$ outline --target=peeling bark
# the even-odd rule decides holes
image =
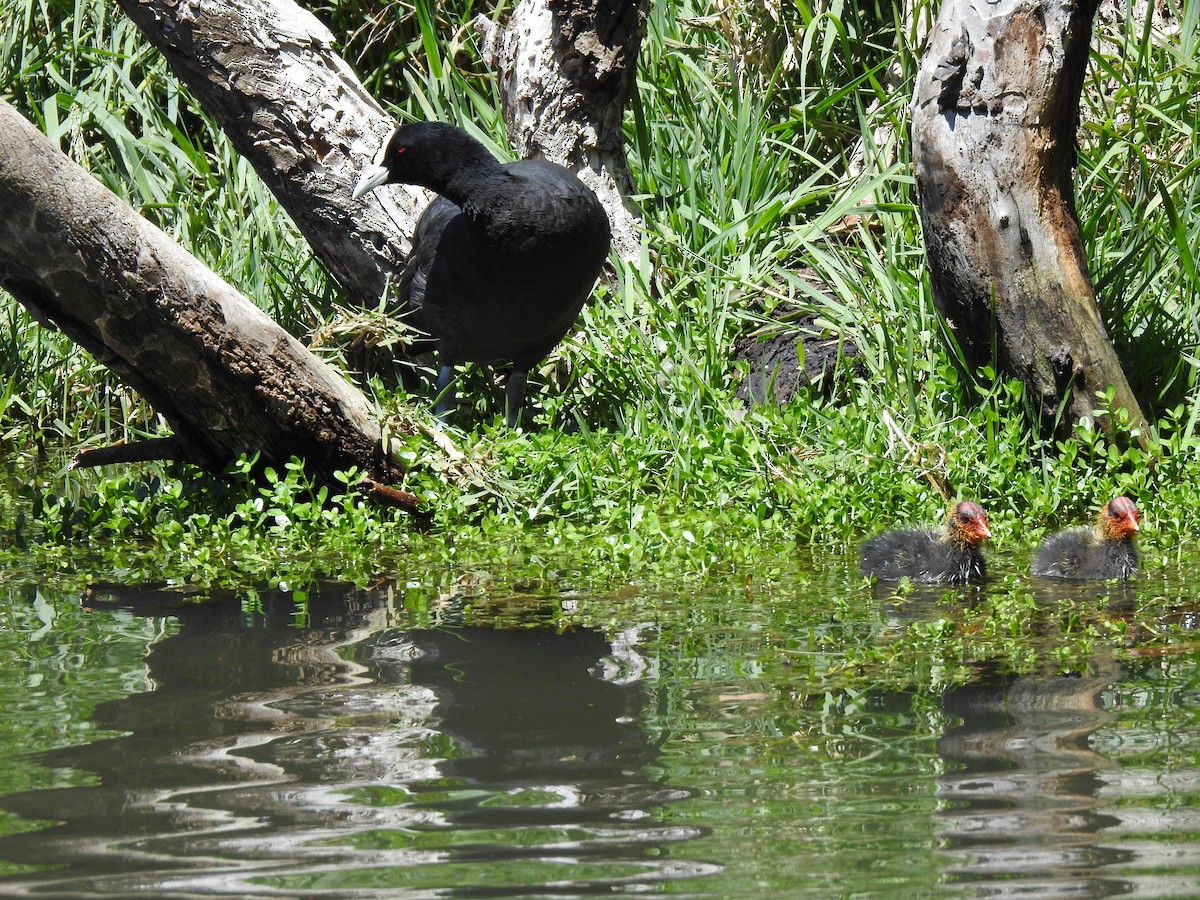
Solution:
[[[998,368],[1025,381],[1046,425],[1065,437],[1079,419],[1092,420],[1099,392],[1114,387],[1116,406],[1125,408],[1136,427],[1145,421],[1101,320],[1082,247],[1072,185],[1079,104],[1097,0],[999,0],[984,7],[966,0],[945,0],[918,75],[913,108],[913,159],[935,303],[947,318],[971,366],[990,362],[994,343]]]
[[[625,106],[633,88],[637,56],[645,30],[646,0],[521,0],[503,27],[481,16],[475,21],[482,38],[483,57],[498,73],[503,110],[509,136],[521,158],[542,157],[570,168],[597,194],[609,215],[614,244],[623,259],[634,260],[640,255],[640,239],[635,223],[637,213],[626,199],[633,187],[625,153],[622,125]]]
[[[382,435],[366,398],[246,299],[64,155],[9,105],[0,101],[0,210],[0,284],[42,321],[53,324],[142,394],[169,423],[175,435],[161,446],[163,453],[208,467],[221,467],[243,452],[260,452],[265,463],[282,464],[295,455],[314,463],[319,477],[353,466],[379,481],[394,480],[399,470],[382,451]]]
[[[430,195],[422,189],[404,186],[374,195],[370,203],[351,201],[351,192],[364,162],[370,159],[395,123],[364,88],[337,52],[335,38],[320,21],[290,0],[117,0],[120,5],[218,124],[291,216],[315,252],[352,299],[369,306],[383,295],[388,278],[398,275],[408,248],[408,236]]]

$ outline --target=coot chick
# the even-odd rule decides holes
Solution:
[[[1069,579],[1127,579],[1138,571],[1139,557],[1132,538],[1139,527],[1139,512],[1134,502],[1124,495],[1108,502],[1101,511],[1093,528],[1079,527],[1068,529],[1046,537],[1035,553],[1032,571],[1039,576]]]
[[[410,254],[396,288],[410,323],[436,340],[440,360],[435,411],[442,415],[453,401],[453,366],[464,362],[513,364],[506,386],[509,427],[518,425],[524,401],[527,372],[556,346],[576,320],[607,257],[610,243],[609,219],[594,193],[566,168],[541,159],[500,164],[482,144],[457,127],[436,121],[397,126],[364,172],[351,195],[356,199],[383,184],[400,182],[424,186],[440,194],[422,213],[415,227]]]
[[[985,564],[980,548],[982,541],[991,535],[986,512],[976,502],[962,501],[948,512],[944,530],[940,533],[931,529],[915,528],[883,533],[866,541],[861,548],[860,573],[885,580],[907,578],[913,581],[961,583],[981,581],[985,576]]]

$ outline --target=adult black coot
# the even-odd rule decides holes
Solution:
[[[1139,510],[1130,498],[1121,496],[1109,501],[1101,511],[1093,528],[1079,527],[1069,529],[1047,536],[1036,551],[1032,568],[1034,574],[1046,577],[1070,579],[1127,579],[1138,571],[1139,557],[1132,539],[1139,527]]]
[[[885,580],[907,578],[913,581],[961,583],[982,581],[985,576],[985,563],[979,545],[991,535],[987,514],[979,504],[964,500],[949,510],[943,531],[915,528],[884,533],[867,540],[861,548],[860,573]]]
[[[465,362],[513,364],[506,386],[508,424],[514,428],[520,420],[528,371],[556,346],[575,321],[607,257],[610,243],[609,219],[594,193],[566,168],[541,159],[500,164],[482,144],[457,127],[436,121],[397,126],[363,173],[352,194],[356,199],[382,184],[400,182],[424,186],[440,194],[420,215],[413,235],[412,248],[396,289],[412,325],[437,340],[440,366],[435,411],[442,415],[453,401],[454,365]]]

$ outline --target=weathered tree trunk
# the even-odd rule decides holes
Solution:
[[[261,452],[264,461],[279,464],[296,455],[315,463],[318,476],[354,466],[373,479],[392,480],[399,471],[383,450],[381,432],[366,398],[243,297],[63,154],[8,104],[0,102],[0,239],[0,284],[43,322],[52,323],[142,394],[175,432],[163,455],[219,468],[242,452]]]
[[[373,304],[384,293],[387,277],[399,274],[416,218],[430,199],[426,190],[404,186],[373,194],[372,202],[352,202],[351,192],[363,167],[395,123],[364,88],[337,52],[335,38],[322,23],[291,0],[117,0],[120,5],[230,139],[291,216],[315,252],[352,299]]]
[[[503,110],[509,136],[521,158],[542,157],[570,168],[594,190],[609,214],[614,244],[623,260],[637,259],[641,244],[635,222],[636,214],[626,199],[633,187],[625,153],[622,125],[625,106],[634,85],[637,57],[645,27],[647,0],[520,0],[504,28],[481,16],[475,22],[483,38],[483,57],[498,73]]]
[[[1082,248],[1072,185],[1079,103],[1097,0],[998,0],[983,6],[966,0],[944,0],[918,77],[913,108],[913,159],[935,303],[946,316],[970,365],[991,361],[993,341],[998,369],[1024,379],[1046,426],[1057,425],[1059,435],[1068,434],[1078,419],[1092,419],[1099,392],[1115,387],[1115,405],[1126,409],[1136,427],[1145,421],[1103,325]]]

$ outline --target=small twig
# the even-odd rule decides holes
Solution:
[[[105,465],[152,461],[156,460],[185,461],[189,459],[177,437],[169,437],[123,442],[104,447],[79,450],[71,463],[71,468],[99,467]]]
[[[428,515],[428,511],[424,508],[422,499],[413,493],[394,488],[364,476],[355,486],[362,491],[370,498],[381,504],[398,507],[415,516],[423,516]]]
[[[888,410],[884,410],[882,414],[883,421],[891,436],[902,444],[906,451],[910,462],[922,470],[923,475],[933,488],[947,502],[951,496],[951,492],[944,479],[938,477],[934,472],[933,468],[923,466],[921,449],[912,443]],[[944,462],[945,453],[943,449],[940,454]]]

